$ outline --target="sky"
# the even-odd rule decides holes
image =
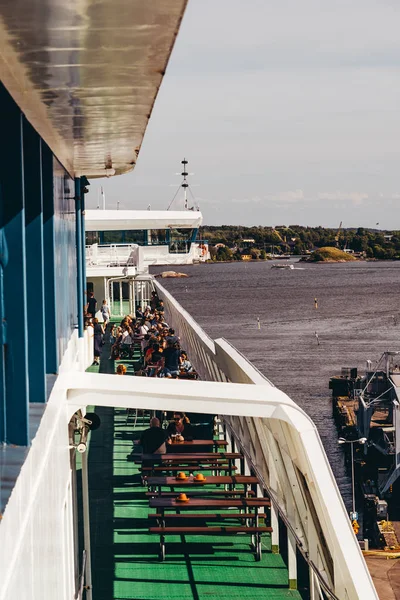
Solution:
[[[87,207],[96,208],[101,183],[104,187],[107,208],[146,209],[167,209],[179,185],[182,157],[188,158],[193,205],[200,205],[205,225],[298,225],[337,227],[342,220],[344,227],[375,227],[400,230],[400,1],[394,0],[190,0],[148,127],[135,170],[127,175],[92,181]],[[178,209],[184,207],[180,192],[172,207]]]

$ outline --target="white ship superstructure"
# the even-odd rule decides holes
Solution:
[[[188,210],[177,211],[125,210],[87,210],[85,216],[86,240],[86,271],[88,291],[93,291],[96,298],[106,298],[115,314],[122,314],[123,300],[128,303],[130,312],[134,314],[136,306],[143,304],[139,284],[133,285],[134,280],[138,281],[139,276],[148,274],[150,265],[176,266],[204,262],[210,258],[207,241],[197,241],[198,232],[202,222],[202,215],[200,211]]]
[[[224,339],[211,340],[193,319],[158,282],[146,274],[146,248],[133,242],[103,260],[100,246],[85,259],[85,191],[88,179],[125,173],[134,167],[144,134],[186,6],[186,0],[116,0],[112,3],[41,0],[34,2],[1,2],[0,117],[3,145],[0,194],[0,319],[1,325],[0,398],[0,600],[67,600],[99,597],[108,584],[107,576],[123,579],[129,560],[118,564],[122,528],[105,545],[113,553],[101,567],[104,579],[97,589],[92,579],[92,553],[98,534],[89,528],[99,504],[91,504],[90,474],[87,449],[94,420],[84,416],[88,407],[115,410],[185,411],[216,416],[229,450],[240,450],[242,471],[257,475],[257,497],[270,499],[269,559],[280,552],[285,581],[274,588],[274,597],[300,597],[296,590],[300,569],[305,571],[310,599],[375,600],[377,596],[314,423],[293,401],[275,387]],[[129,285],[135,288],[129,299],[139,297],[144,306],[155,289],[164,300],[166,318],[184,344],[201,378],[195,382],[86,372],[93,359],[93,343],[84,327],[85,282],[98,275],[106,293],[112,278],[129,277]],[[171,211],[168,215],[148,212],[133,219],[142,231],[196,229],[202,215],[186,210],[187,225]],[[133,231],[123,210],[115,221],[99,210],[91,222],[92,232]],[[126,492],[132,482],[117,470],[123,462],[116,456],[116,474],[112,470],[112,459],[100,461],[100,475],[109,468]],[[174,562],[166,562],[147,598],[161,597],[156,587],[174,576]],[[143,563],[134,579],[127,580],[123,597],[136,598],[143,578]],[[113,522],[119,498],[105,494],[101,501],[110,503],[105,525]],[[104,434],[98,447],[106,458],[114,453],[113,439]],[[199,599],[192,573],[184,592]],[[223,578],[238,571],[232,561],[221,570]],[[260,583],[255,591],[268,597],[270,589]],[[218,581],[212,581],[214,597],[220,597]],[[266,562],[260,564],[265,575],[274,569]],[[147,244],[158,256],[162,254],[158,244]],[[185,555],[183,566],[189,571],[190,556]],[[120,597],[111,586],[108,599]],[[175,597],[183,597],[181,590],[174,590]],[[135,504],[127,499],[127,511]],[[251,583],[244,578],[242,590]],[[112,220],[114,229],[105,229]]]

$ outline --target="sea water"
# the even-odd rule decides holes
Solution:
[[[346,505],[351,504],[351,481],[345,469],[343,450],[337,443],[337,433],[332,417],[331,394],[328,388],[329,379],[332,375],[339,374],[342,366],[358,367],[363,374],[367,359],[377,361],[385,350],[400,350],[400,262],[360,262],[325,264],[294,263],[295,269],[270,269],[277,261],[258,262],[254,261],[186,266],[176,269],[188,274],[191,278],[163,279],[162,283],[192,315],[212,338],[224,337],[232,343],[266,376],[278,387],[285,392],[309,414],[317,426]],[[152,268],[152,274],[166,269],[161,268]]]

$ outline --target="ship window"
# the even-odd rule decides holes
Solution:
[[[123,237],[124,232],[122,231],[104,231],[103,234],[103,243],[106,244],[114,244],[123,243]]]
[[[134,243],[140,245],[144,245],[145,243],[145,231],[143,230],[137,230],[133,231],[131,230],[129,231],[125,231],[125,243]]]
[[[167,239],[166,230],[164,229],[158,229],[156,230],[151,230],[150,233],[150,238],[149,243],[153,245],[163,245],[167,243]]]
[[[170,236],[170,241],[169,245],[170,253],[188,253],[190,250],[191,239],[193,230],[191,229],[185,229],[171,229]]]
[[[99,232],[93,231],[89,231],[91,232],[86,232],[86,245],[91,245],[96,243],[98,244],[100,243],[100,239]]]

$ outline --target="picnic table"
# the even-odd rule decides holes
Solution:
[[[259,509],[270,505],[269,499],[263,498],[218,499],[214,498],[189,498],[189,502],[181,502],[174,498],[157,497],[149,499],[149,507],[158,509],[159,513],[148,517],[156,516],[160,524],[156,527],[149,527],[149,532],[160,535],[160,549],[159,556],[160,560],[165,560],[165,535],[234,535],[240,533],[251,534],[252,546],[257,561],[261,560],[261,534],[272,531],[271,527],[258,525]],[[187,525],[169,527],[165,527],[165,510],[172,510],[213,511],[220,509],[230,509],[237,508],[244,511],[236,516],[246,522],[248,518],[252,516],[254,525],[235,526],[229,525],[220,525],[215,527],[203,526],[187,527]],[[225,515],[219,514],[221,518],[230,518],[234,516],[231,512]],[[178,519],[184,518],[184,514],[174,515]],[[192,513],[192,517],[200,517],[199,513]],[[254,515],[250,514],[254,508]]]

